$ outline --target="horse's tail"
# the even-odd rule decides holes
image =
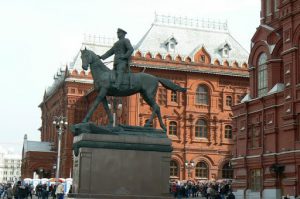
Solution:
[[[159,82],[166,88],[171,90],[174,91],[186,92],[187,90],[187,88],[183,88],[183,87],[177,85],[171,81],[167,79],[163,78],[158,78]]]

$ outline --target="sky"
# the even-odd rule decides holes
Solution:
[[[148,30],[154,20],[155,13],[159,14],[182,17],[227,21],[230,34],[250,53],[250,41],[260,22],[260,0],[154,0],[150,1],[134,0],[55,0],[48,1],[44,0],[0,0],[0,64],[2,75],[0,79],[1,87],[0,108],[0,119],[1,123],[0,146],[21,152],[24,135],[27,134],[29,140],[40,140],[41,112],[38,106],[42,101],[45,89],[52,84],[54,75],[58,69],[72,61],[80,49],[85,34],[89,34],[107,37],[116,37],[116,30],[120,27],[128,32],[127,36],[132,44],[136,44]]]

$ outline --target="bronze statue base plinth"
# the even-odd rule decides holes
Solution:
[[[73,168],[73,193],[68,197],[79,198],[105,198],[109,199],[113,198],[128,199],[146,199],[171,198],[169,195],[169,167],[172,149],[171,145],[171,141],[165,134],[155,130],[152,131],[148,128],[146,132],[142,132],[134,131],[142,127],[127,127],[121,131],[110,133],[106,131],[101,135],[100,130],[97,134],[89,133],[83,133],[74,137],[74,143],[73,147],[75,152]]]

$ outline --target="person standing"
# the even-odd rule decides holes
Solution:
[[[56,189],[56,193],[57,199],[63,199],[64,197],[64,188],[63,184],[59,182],[59,183]]]
[[[117,76],[116,81],[117,82],[113,85],[116,89],[120,89],[120,85],[121,85],[124,74],[127,71],[129,71],[129,63],[131,55],[132,54],[134,50],[129,40],[130,39],[125,38],[125,35],[128,33],[122,29],[118,28],[117,33],[117,34],[119,40],[115,43],[114,44],[112,48],[108,50],[104,55],[99,56],[99,58],[104,60],[109,57],[115,54],[114,59],[113,70],[115,71]]]
[[[14,195],[13,192],[13,190],[11,184],[8,184],[7,193],[7,199],[12,199]]]
[[[51,188],[51,193],[52,199],[56,199],[56,189],[57,185],[51,185],[52,189]]]

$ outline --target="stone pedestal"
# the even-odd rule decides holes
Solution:
[[[89,134],[85,133],[74,137],[74,150],[75,154],[73,168],[73,193],[68,197],[79,198],[99,198],[103,199],[110,198],[135,199],[170,198],[169,193],[169,167],[172,148],[171,147],[171,142],[167,137],[165,133],[153,131],[139,132],[132,129],[119,132],[101,134]]]

